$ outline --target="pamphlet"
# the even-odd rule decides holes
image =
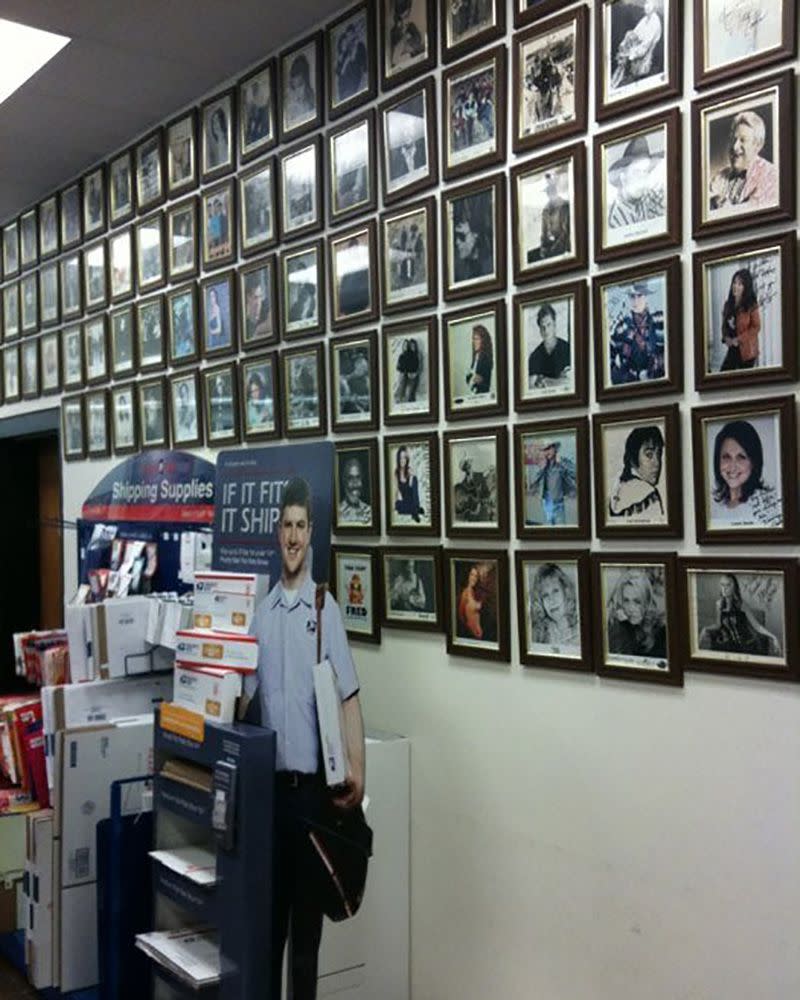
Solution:
[[[170,850],[157,850],[149,852],[150,857],[171,870],[201,886],[211,886],[216,884],[216,857],[214,852],[208,848],[200,846],[187,846]]]

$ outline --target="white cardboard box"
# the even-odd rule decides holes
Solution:
[[[235,715],[236,699],[240,696],[242,687],[242,676],[241,672],[214,668],[185,667],[177,663],[174,672],[173,703],[203,715],[207,719],[222,723],[230,723],[234,721]]]
[[[256,671],[258,659],[258,642],[255,637],[196,629],[185,629],[177,632],[176,653],[176,665],[225,668],[246,672]]]
[[[66,604],[64,610],[65,629],[68,639],[70,659],[70,671],[71,679],[75,683],[94,679],[94,662],[92,656],[92,624],[93,606],[85,605]]]
[[[327,658],[314,666],[314,684],[322,754],[324,762],[327,784],[332,787],[343,784],[348,772],[348,762],[346,744],[343,731],[341,699],[334,672],[329,660]]]
[[[97,882],[87,884],[64,889],[59,894],[58,919],[60,938],[58,946],[59,963],[57,967],[59,987],[64,994],[96,985],[99,979],[97,929]]]
[[[27,815],[26,843],[27,897],[27,912],[25,924],[25,948],[28,979],[36,989],[43,989],[53,986],[54,875],[54,842],[53,838],[54,816],[52,809]]]
[[[251,626],[256,606],[267,591],[268,577],[251,574],[239,574],[204,572],[196,572],[195,577],[194,610],[193,625],[199,629],[216,629],[227,632],[247,634]]]
[[[133,597],[108,599],[98,606],[99,645],[98,656],[101,667],[106,665],[109,677],[117,678],[132,674],[139,674],[151,671],[151,647],[146,638],[151,599],[145,596],[131,596]]]

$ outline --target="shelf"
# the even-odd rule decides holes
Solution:
[[[153,866],[154,892],[161,893],[177,905],[190,912],[197,921],[208,924],[216,924],[216,891],[214,886],[203,887],[154,860]]]
[[[194,823],[204,827],[211,827],[211,799],[209,793],[158,774],[155,777],[154,807],[156,810],[162,808]]]

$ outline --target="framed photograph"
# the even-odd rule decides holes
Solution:
[[[20,349],[21,353],[21,367],[22,399],[34,399],[39,397],[40,393],[39,346],[38,338],[23,341]]]
[[[138,433],[134,395],[135,389],[135,383],[126,384],[112,387],[110,408],[111,436],[114,454],[119,455],[131,454],[138,451]]]
[[[698,238],[795,218],[795,146],[789,139],[793,129],[796,85],[793,70],[692,101],[692,163],[697,175],[692,186],[693,237]]]
[[[317,32],[282,53],[279,58],[280,118],[280,137],[282,142],[290,141],[322,125],[324,104],[323,61],[323,32]]]
[[[259,348],[277,343],[278,339],[276,268],[276,256],[272,254],[239,269],[239,324],[242,335],[242,346],[244,350]]]
[[[507,539],[509,531],[508,496],[508,453],[507,430],[503,425],[490,429],[485,429],[445,432],[443,440],[444,495],[446,535],[454,538]]]
[[[3,348],[3,399],[5,403],[17,401],[21,398],[20,347],[16,344]]]
[[[67,397],[62,399],[61,416],[61,428],[64,460],[69,461],[84,459],[86,452],[83,400],[83,395]],[[8,357],[8,349],[4,354]]]
[[[328,237],[330,270],[331,324],[333,331],[359,325],[378,318],[378,283],[377,270],[374,265],[377,253],[375,221],[371,219],[359,226]]]
[[[676,556],[665,553],[643,558],[641,553],[594,553],[592,557],[592,593],[594,601],[594,652],[596,671],[600,676],[678,686],[683,686],[683,673],[676,628],[675,600],[676,590]]]
[[[505,301],[501,299],[443,315],[445,416],[447,420],[472,419],[506,415],[508,411],[506,371],[505,314]]]
[[[20,305],[19,282],[13,282],[3,287],[3,328],[5,340],[13,339],[20,335]]]
[[[800,681],[797,657],[797,631],[793,624],[796,608],[794,601],[798,584],[798,565],[795,559],[700,558],[690,557],[679,560],[679,590],[682,619],[684,668],[716,673],[788,681]]]
[[[514,27],[519,28],[561,9],[565,6],[565,0],[512,0],[512,5],[514,17]]]
[[[439,440],[436,432],[409,432],[402,436],[383,437],[384,457],[384,493],[386,516],[386,532],[390,534],[438,537],[440,533],[440,511]]]
[[[596,535],[600,538],[641,537],[650,538],[683,538],[682,484],[679,411],[677,403],[661,407],[593,415],[593,459],[595,483],[595,517]]]
[[[718,389],[797,379],[797,299],[796,295],[797,255],[796,234],[791,231],[770,238],[721,247],[694,255],[695,385],[697,389]]]
[[[510,172],[514,269],[514,283],[520,284],[586,267],[588,260],[587,246],[586,151],[583,143],[578,143],[513,167]]]
[[[346,632],[350,638],[380,644],[380,594],[378,578],[380,551],[377,547],[345,547],[336,545],[331,547],[331,588],[340,608]]]
[[[53,195],[40,203],[38,214],[40,259],[45,260],[57,254],[60,248],[59,237],[57,195]]]
[[[375,438],[336,442],[336,456],[334,470],[335,505],[334,518],[334,529],[337,534],[380,535],[381,527],[380,502],[380,481],[378,467],[378,444]]]
[[[40,326],[47,327],[57,325],[60,319],[59,298],[59,281],[58,266],[56,262],[41,266],[39,273],[39,296]]]
[[[699,0],[694,6],[694,72],[695,88],[699,89],[730,78],[742,76],[796,56],[797,6],[792,0],[758,1],[750,4],[729,4],[721,0]]]
[[[168,208],[166,217],[167,233],[167,260],[169,280],[172,282],[195,276],[198,270],[197,198],[193,196]]]
[[[14,221],[3,227],[2,233],[3,241],[3,275],[6,279],[20,273],[20,253],[19,224],[18,219]]]
[[[692,424],[697,543],[738,542],[791,542],[797,540],[797,477],[795,397],[788,395],[692,409]]]
[[[172,446],[178,448],[201,447],[203,443],[202,412],[200,401],[200,374],[198,369],[171,375],[168,380],[169,389],[170,419],[172,430]]]
[[[615,272],[596,275],[593,280],[595,364],[595,393],[598,400],[628,399],[632,397],[683,391],[682,287],[680,258],[676,256]]]
[[[41,391],[44,396],[61,391],[60,338],[59,331],[52,331],[41,335],[40,342]]]
[[[680,245],[682,240],[680,176],[681,172],[680,111],[675,107],[666,113],[594,137],[594,190],[599,193],[599,211],[595,211],[595,260],[602,261]]]
[[[282,251],[280,259],[281,297],[280,315],[284,334],[289,339],[323,333],[325,324],[325,304],[324,299],[325,277],[323,244],[321,239],[301,247]]]
[[[512,79],[512,141],[514,152],[521,153],[571,136],[586,133],[588,110],[588,8],[581,6],[544,22],[538,23],[525,32],[514,36]]]
[[[140,293],[145,293],[161,287],[166,283],[166,272],[163,229],[163,214],[159,212],[135,223],[137,271],[137,288]]]
[[[363,115],[353,118],[331,130],[327,134],[328,149],[327,196],[329,224],[333,225],[359,215],[375,210],[377,202],[377,188],[375,158],[375,122],[374,113],[371,109]]]
[[[376,56],[375,5],[369,1],[356,5],[328,25],[326,33],[327,44],[328,94],[328,115],[330,119],[338,118],[375,97],[377,90]]]
[[[129,227],[112,234],[108,240],[109,271],[110,285],[110,302],[115,303],[120,302],[132,297],[135,289],[134,270],[134,241],[132,229]]]
[[[386,91],[405,83],[409,80],[432,70],[436,62],[436,0],[379,0],[381,52],[381,90]]]
[[[166,297],[169,365],[178,366],[199,360],[200,355],[199,342],[199,323],[196,285],[192,283],[169,290]]]
[[[590,562],[588,550],[552,549],[515,552],[520,661],[527,666],[586,671],[592,671],[591,646],[591,611],[589,582]]]
[[[134,307],[129,304],[112,311],[109,315],[110,337],[111,375],[115,378],[127,377],[135,373],[136,369]]]
[[[39,261],[38,228],[37,209],[33,208],[21,215],[19,222],[20,242],[20,262],[22,269],[27,269],[36,265]]]
[[[523,412],[586,404],[588,396],[587,348],[588,334],[587,282],[581,280],[513,297],[515,412]]]
[[[202,279],[200,285],[202,345],[203,356],[209,358],[235,353],[237,346],[234,271],[229,271]]]
[[[157,295],[145,300],[136,301],[137,351],[140,371],[145,371],[164,368],[166,361],[166,340],[164,322],[164,295]]]
[[[86,369],[86,383],[91,385],[108,381],[110,368],[109,363],[106,315],[102,314],[86,320],[83,324],[84,354]]]
[[[169,122],[165,128],[165,136],[167,155],[167,190],[170,198],[177,197],[197,187],[199,176],[197,150],[197,112],[192,109]]]
[[[239,363],[242,436],[245,441],[256,441],[273,440],[280,437],[279,389],[279,367],[277,350],[246,358]]]
[[[513,461],[516,491],[515,496],[517,537],[524,540],[588,540],[591,535],[589,506],[590,480],[588,420],[585,416],[514,425],[514,444]]]
[[[682,51],[683,33],[682,0],[599,0],[595,6],[595,94],[596,120],[601,121],[679,96],[682,92]]]
[[[80,316],[83,312],[81,252],[79,251],[63,256],[59,260],[59,265],[62,320],[69,320]]]
[[[65,390],[81,388],[84,384],[83,339],[81,325],[65,326],[62,331],[62,348],[61,352],[62,372],[62,385]],[[8,395],[6,390],[6,400]]]
[[[509,585],[509,569],[508,552],[500,550],[476,550],[471,548],[466,550],[444,549],[445,606],[447,610],[446,640],[448,653],[502,662],[510,662]]]
[[[506,162],[506,132],[505,115],[497,114],[497,109],[505,109],[507,89],[506,45],[499,45],[448,69],[442,74],[442,105],[441,132],[444,144],[443,175],[446,180],[482,170],[492,165]]]
[[[277,141],[277,127],[275,73],[275,59],[270,59],[240,81],[238,85],[239,127],[239,151],[241,163],[245,163],[274,147]]]
[[[83,236],[82,227],[82,210],[80,181],[76,181],[60,192],[60,216],[61,248],[63,252],[80,244]],[[12,273],[6,267],[5,272],[6,276]]]
[[[386,426],[394,426],[421,423],[437,423],[439,416],[438,385],[438,348],[437,321],[434,316],[383,326],[381,334],[383,357],[383,421]]]
[[[377,430],[379,417],[379,391],[377,343],[375,330],[334,340],[329,343],[329,355],[331,388],[331,419],[333,431],[337,433],[352,431]]]
[[[444,243],[443,280],[445,300],[450,301],[505,290],[507,281],[506,272],[506,178],[504,173],[497,173],[456,188],[446,189],[442,194],[442,234]]]
[[[229,179],[212,188],[203,190],[201,198],[202,244],[202,264],[204,269],[212,269],[234,262],[236,255],[236,230],[234,181]]]
[[[292,438],[323,435],[327,433],[327,413],[325,363],[324,346],[320,343],[287,349],[281,352],[281,370],[280,383],[283,400],[282,427],[285,436]]]
[[[384,212],[380,219],[382,276],[381,288],[382,312],[388,314],[412,310],[421,306],[434,305],[437,300],[436,230],[436,212],[435,197]]]
[[[506,28],[506,5],[504,0],[479,0],[470,3],[456,2],[445,2],[440,5],[441,15],[441,35],[442,63],[448,63],[504,35]]]
[[[135,210],[134,197],[134,162],[132,150],[127,150],[111,160],[108,165],[108,189],[107,193],[109,222],[112,227],[123,224],[132,218]]]
[[[87,393],[85,405],[87,428],[87,457],[91,458],[108,456],[111,452],[108,413],[108,390],[101,389]]]
[[[277,218],[275,208],[275,185],[274,156],[254,165],[238,177],[240,206],[239,211],[241,253],[244,257],[250,256],[263,250],[277,242],[278,235]]]
[[[84,302],[86,311],[91,312],[108,307],[108,276],[105,240],[101,240],[83,250],[83,259]]]
[[[38,328],[39,320],[38,285],[37,274],[33,272],[25,275],[19,281],[21,305],[21,329],[23,334],[35,332]]]
[[[83,229],[84,239],[88,239],[101,233],[107,228],[106,209],[105,166],[101,165],[83,177]]]
[[[385,205],[411,196],[438,183],[438,155],[436,141],[436,104],[434,79],[430,77],[382,102],[379,106],[379,143],[381,151],[381,163],[383,198]]]
[[[162,131],[159,127],[137,144],[134,151],[136,176],[136,197],[137,211],[141,213],[160,204],[165,200],[166,191]]]
[[[154,448],[165,449],[169,447],[169,428],[166,389],[166,380],[162,377],[136,381],[137,403],[137,421],[140,437],[140,445],[141,449]]]
[[[440,547],[403,547],[383,546],[381,550],[382,612],[382,624],[387,627],[434,632],[441,632],[443,628],[443,612],[442,551]]]
[[[223,93],[217,95],[203,104],[201,108],[201,173],[203,182],[214,180],[235,169],[236,163],[235,89],[231,89]]]
[[[322,162],[322,138],[318,135],[279,153],[281,222],[281,239],[286,241],[321,229],[323,225]]]

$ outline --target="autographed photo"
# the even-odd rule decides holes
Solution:
[[[596,331],[595,336],[602,335],[604,363],[602,373],[602,386],[606,390],[627,385],[642,387],[646,384],[656,385],[664,381],[669,370],[668,343],[668,275],[666,271],[657,271],[629,281],[610,281],[600,287],[600,303],[601,331]]]
[[[667,172],[667,124],[662,124],[651,130],[626,136],[619,141],[604,143],[601,147],[601,183],[603,211],[602,248],[616,247],[665,235],[668,231]]]
[[[602,0],[602,96],[604,105],[612,105],[663,87],[669,81],[665,57],[671,46],[681,43],[669,37],[670,22],[668,7],[674,0]]]
[[[571,157],[559,162],[517,176],[517,217],[513,228],[517,234],[520,270],[524,273],[546,265],[574,259],[576,254],[574,161]]]
[[[678,473],[672,469],[672,456],[667,445],[672,445],[666,418],[657,412],[642,419],[595,422],[602,448],[595,451],[596,475],[603,475],[596,511],[598,529],[641,526],[668,528],[672,523],[670,501],[672,492],[670,476]]]
[[[784,38],[783,25],[785,7],[792,0],[749,0],[732,4],[729,0],[700,0],[700,10],[703,20],[703,72],[710,73],[740,64],[749,64],[760,57],[779,50],[789,40]],[[747,72],[747,66],[742,66],[742,72]]]
[[[520,635],[523,653],[532,658],[558,658],[567,661],[580,661],[582,657],[582,616],[588,614],[588,609],[580,607],[579,561],[567,558],[556,561],[527,558],[522,561],[522,579],[523,593],[521,597],[524,609],[524,635]]]
[[[598,557],[599,562],[603,660],[603,666],[630,668],[668,673],[669,644],[667,613],[666,570],[662,563],[624,563],[604,562]]]
[[[446,482],[449,490],[446,500],[448,515],[448,529],[466,529],[470,534],[497,531],[501,526],[500,498],[498,488],[499,471],[498,466],[499,450],[506,442],[498,438],[497,431],[493,430],[481,437],[473,433],[463,437],[446,435],[445,440],[445,454],[444,459],[447,464]]]
[[[521,476],[522,504],[522,517],[526,528],[556,527],[576,528],[580,526],[578,499],[578,489],[588,489],[588,483],[579,483],[577,431],[573,429],[562,428],[547,432],[543,431],[523,433],[519,439],[519,454],[516,459],[522,464],[518,471]]]
[[[438,489],[438,480],[434,482],[431,442],[428,438],[404,441],[384,438],[385,460],[384,471],[387,492],[388,530],[399,528],[434,528],[433,504],[438,502],[438,497],[434,502],[433,491]]]
[[[498,123],[497,110],[500,106],[498,90],[498,66],[505,66],[493,51],[476,63],[471,60],[460,73],[448,74],[445,79],[443,99],[447,110],[446,125],[446,168],[452,170],[475,160],[482,160],[498,151]]]
[[[519,44],[519,76],[515,83],[520,89],[519,112],[516,128],[516,139],[524,140],[574,122],[576,118],[576,98],[575,94],[578,22],[574,19],[547,32],[529,32]]]
[[[413,550],[406,556],[397,549],[383,554],[384,610],[386,624],[397,624],[436,625],[439,619],[436,555],[424,555]]]
[[[386,398],[385,403],[385,414],[387,418],[425,419],[429,416],[434,419],[434,401],[431,397],[431,372],[437,370],[431,366],[435,359],[431,357],[431,332],[428,323],[424,321],[418,325],[404,325],[398,328],[383,327]]]
[[[575,295],[567,295],[525,303],[519,306],[519,327],[522,340],[518,356],[519,368],[518,379],[520,402],[531,402],[564,395],[571,396],[576,392],[574,355],[575,347]]]
[[[486,313],[477,313],[460,320],[453,320],[447,323],[447,361],[446,382],[449,404],[452,411],[467,410],[494,406],[499,401],[496,365],[497,357],[497,315],[494,310]]]
[[[428,264],[432,248],[428,244],[429,222],[428,217],[430,209],[427,204],[392,215],[384,220],[383,237],[383,254],[384,266],[383,285],[385,304],[391,307],[402,307],[404,303],[413,303],[428,296],[431,284]]]

